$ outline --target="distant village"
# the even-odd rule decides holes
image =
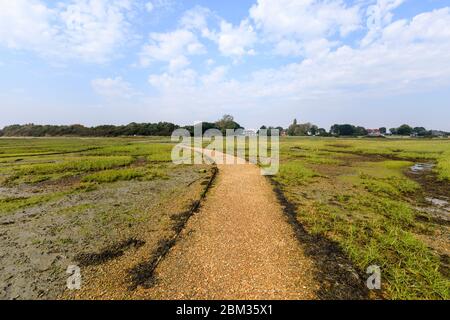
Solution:
[[[428,130],[423,127],[412,127],[406,124],[400,126],[396,128],[387,129],[386,127],[374,128],[366,128],[349,124],[335,124],[328,131],[313,124],[308,123],[299,124],[296,118],[293,122],[287,129],[280,127],[269,127],[263,126],[259,129],[264,129],[270,131],[272,129],[278,129],[281,136],[342,136],[375,137],[398,136],[421,137],[448,137],[450,133],[439,130]],[[250,134],[255,130],[247,130],[243,134]]]

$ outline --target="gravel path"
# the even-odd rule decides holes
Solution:
[[[313,263],[304,253],[284,215],[268,181],[261,175],[258,167],[250,164],[242,165],[219,165],[219,173],[215,185],[210,191],[199,212],[190,219],[179,240],[156,269],[157,284],[151,289],[138,288],[138,296],[156,299],[315,299],[318,285],[313,278]]]

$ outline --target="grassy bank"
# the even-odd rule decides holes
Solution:
[[[422,213],[418,212],[416,208],[423,205],[423,198],[427,188],[405,175],[415,161],[436,162],[437,179],[448,179],[450,141],[426,141],[418,140],[398,141],[385,139],[381,140],[345,139],[312,139],[288,138],[281,141],[281,164],[280,173],[274,178],[281,184],[285,195],[297,206],[297,218],[309,232],[336,241],[345,253],[364,274],[367,266],[378,265],[382,269],[383,294],[386,298],[401,299],[448,299],[450,281],[441,260],[447,254],[449,229],[444,223],[437,223]],[[444,244],[437,245],[430,239],[440,237]]]

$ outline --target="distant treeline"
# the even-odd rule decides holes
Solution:
[[[397,128],[390,128],[389,131],[386,127],[374,128],[371,129],[360,126],[356,126],[351,124],[334,124],[329,131],[310,123],[299,124],[295,118],[293,122],[285,131],[288,136],[350,136],[381,136],[390,135],[411,136],[422,137],[445,136],[449,136],[450,133],[438,130],[428,130],[423,127],[412,127],[406,124],[404,124]]]
[[[348,124],[340,125],[336,124],[331,127],[329,134],[335,136],[365,136],[369,135],[376,136],[392,135],[409,136],[423,137],[442,136],[448,136],[450,133],[438,130],[428,130],[423,127],[412,127],[406,124],[404,124],[397,128],[390,128],[388,131],[386,127],[384,127],[373,129],[367,129],[360,126],[356,126]]]
[[[92,127],[86,127],[82,125],[38,125],[32,124],[7,126],[0,131],[0,136],[11,137],[17,136],[28,137],[48,137],[69,136],[92,137],[144,136],[171,136],[174,130],[184,128],[194,135],[194,126],[181,126],[167,122],[161,122],[157,123],[131,123],[127,125],[116,126],[114,125],[104,125]],[[393,135],[424,137],[443,136],[449,136],[450,133],[436,130],[428,130],[422,127],[412,127],[406,124],[396,128],[392,128],[388,130],[384,127],[373,129],[367,129],[361,126],[357,126],[349,124],[335,124],[328,131],[313,124],[309,123],[299,124],[296,119],[288,128],[263,126],[259,129],[267,129],[269,134],[271,129],[278,129],[281,135],[296,136],[381,136],[392,134]],[[203,133],[209,129],[215,129],[220,130],[223,134],[228,129],[243,129],[234,119],[231,115],[226,115],[216,122],[202,122]]]
[[[107,137],[130,136],[171,136],[175,129],[183,128],[189,131],[193,136],[194,130],[194,126],[187,126],[183,127],[169,122],[160,122],[158,123],[131,123],[127,125],[116,126],[114,125],[104,125],[92,127],[87,127],[78,124],[74,125],[38,125],[32,124],[7,126],[0,130],[0,136],[11,137],[48,137],[69,136],[92,137]],[[204,132],[209,129],[217,129],[223,132],[227,129],[238,129],[242,127],[235,122],[233,117],[227,114],[221,119],[214,123],[204,122],[202,126]]]
[[[170,136],[175,129],[180,128],[172,123],[162,122],[159,123],[146,123],[142,124],[132,123],[128,125],[120,126],[108,125],[104,125],[93,127],[86,127],[82,125],[71,125],[67,126],[63,125],[36,125],[32,124],[7,126],[0,131],[0,136],[13,136],[44,137],[48,136],[52,137],[65,136],[98,137],[107,137],[130,136],[138,135],[147,136]]]

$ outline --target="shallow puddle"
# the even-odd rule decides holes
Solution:
[[[435,190],[428,185],[424,183],[429,179],[432,174],[432,171],[436,164],[430,163],[417,163],[410,168],[410,172],[418,179],[417,181],[423,185],[426,195],[425,200],[428,206],[420,207],[416,208],[420,211],[429,214],[429,215],[439,219],[439,220],[450,221],[450,199],[443,194],[434,192]]]
[[[420,174],[426,171],[431,171],[435,165],[431,163],[416,163],[415,165],[410,168],[412,173],[416,174]]]
[[[440,207],[448,207],[449,203],[449,201],[441,199],[436,198],[432,198],[428,197],[425,199],[432,204],[432,205]]]

